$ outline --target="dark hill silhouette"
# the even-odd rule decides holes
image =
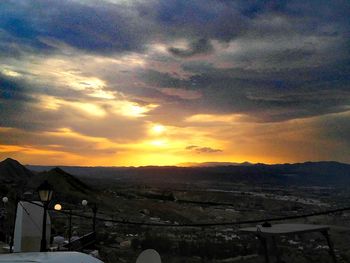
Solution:
[[[14,201],[17,195],[19,195],[25,191],[28,182],[34,175],[32,172],[18,162],[18,161],[8,158],[0,162],[0,192],[1,196],[7,196],[9,199],[9,210],[13,212],[12,206],[14,206]],[[12,214],[8,216],[12,217]]]
[[[90,197],[95,195],[95,192],[89,186],[82,182],[77,178],[59,168],[54,168],[48,171],[38,172],[34,173],[14,159],[8,158],[0,162],[0,192],[4,195],[22,195],[25,191],[36,192],[37,187],[45,180],[46,180],[53,185],[56,194],[62,199],[80,199]]]
[[[62,183],[66,184],[61,186],[67,186],[72,190],[77,190],[82,192],[86,192],[91,190],[91,188],[87,185],[72,175],[57,167],[55,167],[49,171],[40,173],[39,176],[43,176],[46,177],[46,180],[50,181],[55,184],[60,183]]]
[[[186,163],[182,163],[178,164],[178,166],[183,167],[211,167],[228,166],[248,166],[253,165],[252,163],[248,162],[239,163],[231,162],[204,162],[200,163],[190,162],[184,162]]]
[[[26,183],[33,175],[33,173],[17,161],[13,159],[9,158],[6,159],[0,162],[0,179],[1,183],[10,184],[22,185]]]
[[[87,185],[72,175],[66,172],[60,168],[56,167],[48,171],[44,171],[39,173],[32,178],[29,185],[32,189],[36,189],[45,179],[53,186],[56,196],[60,197],[60,199],[77,199],[82,200],[80,199],[90,197],[95,194],[92,189]]]
[[[348,164],[331,161],[326,161],[322,162],[310,162],[291,164],[284,164],[272,166],[276,173],[283,175],[291,175],[300,181],[307,183],[317,183],[321,185],[330,184],[346,184],[350,183],[350,165]]]

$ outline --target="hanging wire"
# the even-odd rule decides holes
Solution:
[[[264,218],[260,219],[248,220],[234,221],[230,222],[212,223],[208,222],[204,223],[186,223],[182,224],[160,223],[156,223],[140,222],[124,220],[105,219],[100,217],[96,217],[96,221],[106,222],[110,222],[118,224],[127,225],[149,226],[160,227],[172,227],[176,228],[187,227],[202,227],[225,226],[231,226],[245,224],[254,224],[264,222],[268,222],[289,220],[296,219],[312,217],[316,216],[332,214],[346,211],[350,211],[350,207],[343,207],[345,208],[340,208],[328,210],[299,215],[295,215],[279,217]],[[89,219],[93,219],[93,217],[75,213],[60,210],[55,210],[56,213],[70,214],[77,217]],[[27,201],[39,206],[44,207],[42,205],[29,201]]]
[[[41,231],[41,229],[33,219],[31,216],[31,215],[23,205],[20,201],[19,203],[20,205],[28,216],[30,220],[37,229],[37,230]]]

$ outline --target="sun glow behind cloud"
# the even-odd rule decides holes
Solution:
[[[113,112],[127,117],[136,118],[143,117],[150,111],[158,107],[158,105],[154,104],[145,105],[143,106],[138,104],[134,102],[126,101],[118,101],[113,104]]]
[[[156,124],[152,125],[150,129],[150,133],[154,135],[159,135],[165,132],[166,131],[166,127],[160,124]]]

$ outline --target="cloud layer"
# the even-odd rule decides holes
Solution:
[[[124,1],[120,0],[98,1],[65,0],[61,1],[31,1],[12,0],[0,2],[0,157],[10,156],[34,163],[47,163],[119,165],[172,164],[191,161],[251,161],[278,162],[333,159],[350,163],[350,156],[347,150],[350,143],[348,128],[350,104],[350,4],[346,1],[223,1],[176,0],[170,1]],[[157,133],[153,127],[162,127]],[[48,156],[43,162],[42,154]]]

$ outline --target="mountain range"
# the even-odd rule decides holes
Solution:
[[[235,162],[203,162],[199,163],[193,162],[186,162],[184,163],[180,163],[176,166],[183,167],[208,167],[225,166],[248,166],[253,165],[252,163],[248,162],[237,163]]]
[[[190,167],[168,166],[121,167],[92,167],[70,166],[60,166],[60,168],[67,172],[83,178],[93,178],[102,181],[111,180],[156,183],[196,183],[202,181],[217,183],[220,182],[232,182],[237,183],[244,182],[252,184],[261,184],[265,183],[318,185],[322,186],[333,185],[344,185],[350,183],[350,165],[348,164],[331,161],[324,161],[322,162],[309,162],[289,164],[263,164],[239,163],[241,164],[231,163],[205,163]],[[48,166],[38,166],[28,165],[27,168],[34,171],[41,171],[53,168]]]
[[[212,183],[238,183],[261,184],[316,185],[322,186],[339,185],[343,186],[350,183],[350,165],[343,163],[328,161],[330,162],[311,162],[288,164],[273,164],[275,165],[245,163],[237,164],[206,163],[193,167],[163,166],[125,167],[95,167],[65,166],[55,167],[51,166],[21,165],[18,161],[8,158],[0,163],[0,180],[2,187],[15,188],[12,186],[20,186],[24,188],[35,190],[42,181],[47,180],[58,189],[61,193],[74,198],[82,198],[93,194],[94,190],[82,181],[88,179],[93,180],[104,185],[114,181],[125,182],[148,183],[176,183],[193,184],[201,182]]]

